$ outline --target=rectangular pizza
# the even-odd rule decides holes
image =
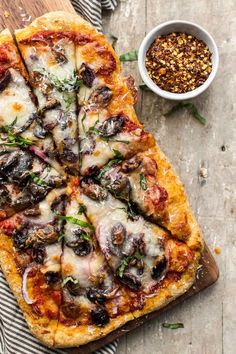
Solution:
[[[33,334],[49,347],[62,348],[80,346],[103,337],[128,322],[163,307],[187,291],[194,283],[204,245],[201,230],[190,208],[184,188],[170,163],[152,136],[139,121],[134,110],[137,95],[132,78],[124,78],[121,71],[119,59],[107,39],[79,16],[63,12],[51,12],[33,21],[28,27],[15,31],[16,45],[10,32],[6,30],[0,33],[0,220],[0,265]]]

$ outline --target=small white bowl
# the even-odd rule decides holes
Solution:
[[[193,98],[199,95],[207,89],[213,80],[216,74],[218,68],[219,58],[218,50],[214,40],[210,34],[204,29],[200,26],[196,24],[186,21],[176,20],[166,22],[159,25],[150,31],[146,36],[140,46],[138,54],[138,64],[140,73],[143,80],[146,85],[154,92],[160,96],[167,99],[174,100],[180,100],[178,101],[187,100]],[[193,35],[199,39],[204,41],[207,45],[209,49],[212,54],[211,58],[212,62],[212,70],[208,78],[202,85],[195,89],[191,91],[184,93],[174,93],[163,90],[156,85],[149,76],[145,65],[146,53],[149,48],[157,36],[166,35],[173,32],[182,32]]]

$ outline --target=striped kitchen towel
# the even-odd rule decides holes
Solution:
[[[14,297],[0,269],[0,354],[66,354],[64,350],[54,350],[47,348],[31,335],[26,323]],[[73,5],[78,13],[80,13],[85,19],[89,21],[100,31],[102,30],[102,9],[110,10],[114,10],[117,5],[117,0],[71,0]],[[95,352],[95,354],[115,354],[117,347],[117,341],[114,342]]]

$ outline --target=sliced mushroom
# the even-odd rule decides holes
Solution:
[[[29,117],[25,124],[23,126],[19,127],[18,126],[15,130],[14,128],[15,133],[19,134],[27,130],[32,123],[38,118],[38,115],[36,113],[32,113]]]
[[[45,247],[41,245],[42,246],[35,246],[32,251],[32,257],[35,262],[39,264],[43,264],[44,262],[44,258],[45,260],[46,254]]]
[[[46,282],[49,285],[53,285],[57,283],[59,283],[59,282],[61,279],[60,273],[51,271],[49,271],[43,276],[45,276]]]
[[[40,227],[30,228],[30,231],[27,238],[26,243],[27,246],[36,245],[47,244],[51,244],[57,241],[57,238],[58,236],[54,226],[49,224],[47,224],[43,227]]]
[[[80,152],[84,155],[87,155],[92,154],[96,146],[96,140],[94,134],[89,134],[88,133],[87,138],[83,144],[82,151]]]
[[[6,208],[8,206],[10,206],[11,202],[11,197],[9,192],[6,186],[2,185],[0,185],[0,206]]]
[[[127,270],[126,270],[122,277],[118,277],[120,281],[121,282],[132,290],[138,291],[141,287],[141,282],[138,278],[138,277],[131,273]]]
[[[68,61],[68,60],[65,54],[65,50],[59,45],[57,44],[53,46],[52,45],[51,49],[54,56],[56,60],[56,61],[59,65],[63,65],[67,63]]]
[[[66,284],[66,287],[70,294],[74,296],[78,296],[81,295],[81,291],[82,291],[80,286],[78,282],[70,280],[68,280]]]
[[[105,107],[108,105],[112,98],[112,91],[106,86],[102,86],[93,91],[88,100],[88,103],[91,104],[97,108],[101,107]]]
[[[128,173],[133,171],[137,169],[140,165],[142,161],[142,158],[135,156],[137,157],[134,157],[128,160],[123,162],[121,166],[121,170],[125,173]]]
[[[80,307],[72,301],[63,303],[61,307],[63,314],[67,317],[72,319],[76,319],[79,316],[80,312]]]
[[[95,79],[95,74],[93,69],[88,66],[84,63],[81,66],[79,73],[82,79],[84,84],[88,87],[91,88]]]
[[[0,82],[0,92],[4,91],[5,89],[9,84],[12,78],[11,74],[9,70],[7,70],[7,72],[6,70],[2,76],[1,75]]]
[[[157,258],[156,263],[152,270],[152,278],[156,280],[160,280],[166,272],[167,268],[167,261],[165,256],[164,255],[162,256]]]
[[[108,138],[114,136],[122,131],[123,128],[125,124],[125,120],[123,116],[119,115],[115,115],[107,119],[98,127],[99,133],[102,137]]]
[[[128,200],[130,199],[131,187],[130,181],[129,180],[127,176],[121,173],[117,173],[117,174],[110,176],[110,178],[106,175],[104,179],[106,187],[117,197],[121,199]]]
[[[93,179],[91,178],[83,178],[81,182],[81,186],[84,194],[91,198],[91,199],[101,201],[107,198],[108,196],[106,189],[97,184],[95,184]]]

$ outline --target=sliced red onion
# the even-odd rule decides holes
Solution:
[[[37,267],[36,263],[31,263],[25,270],[23,275],[22,284],[22,295],[26,303],[32,305],[30,304],[34,304],[36,300],[31,299],[29,296],[27,289],[27,281],[29,273],[36,267]]]
[[[45,161],[49,160],[48,159],[44,152],[37,147],[38,146],[33,145],[31,146],[30,146],[29,150],[31,151],[36,155]]]

